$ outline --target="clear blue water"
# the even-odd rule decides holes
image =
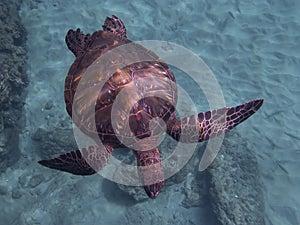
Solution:
[[[74,57],[63,42],[67,29],[80,27],[86,34],[100,29],[106,16],[116,15],[123,20],[126,26],[128,38],[134,41],[145,40],[156,40],[169,41],[188,48],[204,60],[211,70],[222,88],[226,105],[231,106],[256,98],[264,98],[265,102],[261,109],[252,117],[236,128],[236,132],[248,143],[258,162],[263,191],[264,215],[265,224],[274,224],[296,225],[300,223],[300,198],[299,194],[300,174],[300,104],[299,97],[300,73],[300,2],[296,0],[284,1],[266,0],[246,1],[198,1],[194,0],[177,2],[169,1],[91,1],[32,1],[24,0],[20,9],[19,14],[27,31],[29,89],[26,105],[26,130],[22,136],[21,151],[23,156],[21,161],[1,175],[1,184],[8,187],[9,193],[0,196],[2,201],[0,217],[7,224],[138,224],[215,224],[215,215],[206,212],[203,206],[187,208],[182,206],[183,188],[186,181],[167,187],[156,200],[148,200],[135,204],[126,193],[119,192],[115,184],[98,177],[79,177],[44,169],[35,162],[41,158],[38,147],[31,139],[37,128],[50,130],[58,126],[61,120],[68,120],[63,100],[64,80]],[[185,88],[195,102],[198,110],[207,110],[207,100],[193,81],[175,75],[179,85]],[[20,177],[30,180],[32,176],[41,174],[44,178],[43,182],[35,188],[20,187]],[[12,199],[10,192],[15,187],[19,187],[23,195],[18,199]],[[45,108],[45,103],[50,100],[54,102],[51,116]],[[240,224],[233,221],[227,224]],[[198,170],[197,164],[194,172]]]

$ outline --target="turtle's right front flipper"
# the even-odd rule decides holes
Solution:
[[[200,142],[216,136],[226,132],[230,130],[248,118],[256,112],[260,108],[263,103],[263,99],[258,99],[233,107],[227,107],[219,109],[206,112],[199,113],[199,114],[184,118],[173,123],[168,124],[167,129],[168,134],[178,141],[188,143]]]
[[[67,172],[77,175],[91,175],[101,170],[107,162],[111,154],[113,149],[109,146],[105,145],[105,147],[93,146],[79,150],[72,151],[58,156],[52,159],[38,161],[42,165],[50,168]]]

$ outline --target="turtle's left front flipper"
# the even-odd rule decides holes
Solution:
[[[260,108],[263,103],[263,99],[259,99],[248,102],[242,104],[238,106],[232,107],[227,107],[202,113],[181,119],[182,120],[177,120],[173,123],[168,124],[167,129],[168,134],[178,141],[187,143],[200,142],[216,136],[226,132],[230,130],[248,118],[256,112]]]
[[[101,170],[107,162],[113,150],[113,148],[107,145],[101,146],[103,147],[97,146],[92,146],[78,150],[72,151],[58,156],[52,159],[38,161],[42,165],[50,168],[67,172],[77,175],[91,175]]]

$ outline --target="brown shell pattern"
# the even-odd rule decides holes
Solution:
[[[82,80],[82,76],[86,76],[87,68],[93,64],[98,58],[114,48],[131,42],[127,40],[122,40],[115,36],[103,31],[98,31],[92,35],[90,45],[85,53],[81,56],[77,57],[70,69],[65,82],[65,98],[67,111],[72,118],[75,124],[85,133],[95,139],[99,136],[102,142],[111,144],[115,147],[122,145],[115,135],[116,132],[125,138],[132,135],[123,131],[130,123],[130,131],[137,137],[141,138],[150,136],[149,121],[155,117],[160,117],[166,122],[174,111],[174,107],[177,99],[177,93],[174,75],[167,65],[159,60],[159,58],[152,52],[137,44],[132,44],[129,47],[132,54],[125,55],[121,50],[114,54],[111,60],[102,60],[101,65],[96,68],[98,76],[94,76],[88,79]],[[154,60],[134,63],[120,68],[133,58],[137,59],[143,54]],[[120,99],[120,104],[115,104],[116,110],[112,113],[112,107],[116,98],[123,88],[127,98]],[[123,120],[118,121],[118,129],[113,129],[111,118],[120,118],[129,116],[129,123]],[[106,70],[110,67],[117,68],[113,74],[107,74]],[[95,95],[95,88],[102,86],[102,90],[96,90],[98,94]],[[132,93],[137,93],[136,99],[131,97]],[[130,112],[123,110],[130,106]],[[76,90],[80,81],[80,91]],[[96,130],[92,127],[96,121]],[[161,97],[154,97],[161,93]],[[76,92],[76,101],[73,100]]]

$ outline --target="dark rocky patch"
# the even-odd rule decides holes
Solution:
[[[0,2],[0,173],[4,171],[18,161],[20,155],[20,151],[18,148],[19,139],[18,137],[25,125],[24,114],[24,108],[26,93],[26,88],[28,84],[28,78],[26,72],[26,62],[27,58],[26,45],[26,39],[27,35],[24,27],[20,21],[18,10],[22,1],[16,1],[4,0]]]
[[[209,179],[209,188],[210,200],[214,213],[222,225],[236,225],[240,224],[257,225],[264,225],[264,201],[262,187],[260,180],[260,174],[256,158],[251,147],[245,139],[243,139],[235,132],[231,132],[228,138],[225,138],[221,149],[213,163],[208,167]]]

